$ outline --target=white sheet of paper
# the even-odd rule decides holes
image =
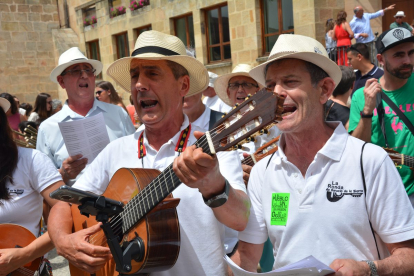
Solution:
[[[335,272],[326,265],[319,261],[315,258],[313,256],[309,256],[304,259],[292,264],[283,267],[269,272],[263,273],[258,273],[250,272],[246,271],[235,264],[229,257],[225,255],[224,258],[230,267],[233,272],[235,276],[251,276],[255,275],[278,276],[293,276],[297,275],[304,276],[321,276],[330,274]]]
[[[78,154],[82,154],[84,158],[88,158],[88,164],[92,162],[95,158],[106,146],[110,142],[103,114],[99,112],[99,114],[79,120],[65,122],[61,122],[58,124],[70,157]]]

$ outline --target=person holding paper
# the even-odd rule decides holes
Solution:
[[[235,262],[247,271],[256,271],[264,243],[269,236],[274,248],[274,269],[296,262],[310,255],[331,267],[339,275],[414,275],[414,212],[395,166],[384,150],[374,144],[366,144],[362,141],[349,135],[340,122],[324,122],[324,105],[341,79],[341,70],[329,57],[324,47],[317,41],[309,37],[288,34],[279,36],[267,61],[251,70],[249,75],[275,93],[285,96],[284,112],[289,112],[278,125],[282,133],[279,143],[279,149],[276,153],[261,160],[253,167],[248,184],[248,193],[252,204],[247,228],[239,234],[239,257]]]
[[[61,111],[50,117],[42,123],[39,129],[36,148],[50,157],[61,174],[63,179],[66,184],[71,185],[77,180],[89,161],[81,155],[69,156],[62,135],[58,126],[58,122],[64,122],[78,120],[96,115],[100,113],[104,115],[105,122],[110,141],[134,133],[135,129],[132,124],[127,114],[121,107],[101,102],[95,99],[95,76],[101,72],[103,66],[100,61],[86,58],[76,46],[63,53],[60,57],[58,66],[51,72],[50,77],[51,80],[66,90],[68,98]]]

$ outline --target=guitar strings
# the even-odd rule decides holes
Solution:
[[[110,222],[112,230],[115,232],[119,231],[121,226],[121,221],[132,213],[135,219],[136,211],[133,209],[140,205],[141,212],[142,210],[140,204],[143,200],[148,200],[150,196],[153,204],[154,204],[153,196],[155,191],[158,202],[159,200],[157,191],[159,191],[162,198],[162,186],[160,181],[163,176],[164,180],[163,184],[167,178],[165,171],[169,172],[172,180],[174,181],[173,177],[179,180],[175,173],[171,172],[172,168],[172,163],[168,168],[162,172],[158,177],[154,179],[154,185],[149,185],[144,188],[137,196],[133,198],[132,204],[127,204],[125,210],[121,213],[113,218]],[[100,238],[105,238],[100,241],[102,242],[106,242],[106,236],[101,232],[90,236],[90,242],[94,243]],[[217,127],[211,130],[210,133],[211,138],[214,138],[226,127],[222,124]],[[205,136],[204,136],[194,143],[196,144],[199,143],[197,147],[203,148],[209,144]],[[135,221],[130,227],[134,224],[145,215],[140,215],[140,211]],[[240,115],[243,116],[251,110],[248,109],[243,112],[239,112]],[[212,142],[215,148],[221,141]],[[169,191],[169,184],[167,180],[167,191]],[[171,188],[174,188],[174,182]],[[143,213],[147,214],[149,211]],[[171,190],[167,195],[172,192]]]
[[[22,275],[26,275],[33,276],[36,271],[33,271],[29,269],[24,267],[21,267],[19,268],[14,271],[10,273],[10,275],[14,275],[15,273],[19,273],[20,276],[20,274]]]

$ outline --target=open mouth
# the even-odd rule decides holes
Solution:
[[[88,84],[79,84],[79,87],[84,88],[88,88]]]
[[[154,100],[146,100],[144,101],[140,101],[141,107],[145,109],[154,107],[155,106],[158,104],[158,101]]]
[[[284,108],[282,114],[283,118],[285,116],[287,116],[294,113],[297,109],[297,107],[293,106],[284,106]]]
[[[236,100],[239,101],[244,101],[246,97],[236,97]]]

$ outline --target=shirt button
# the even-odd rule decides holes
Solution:
[[[302,189],[298,189],[299,194],[301,194],[302,193]]]
[[[292,175],[296,178],[299,176],[297,175],[299,174],[295,173]]]

